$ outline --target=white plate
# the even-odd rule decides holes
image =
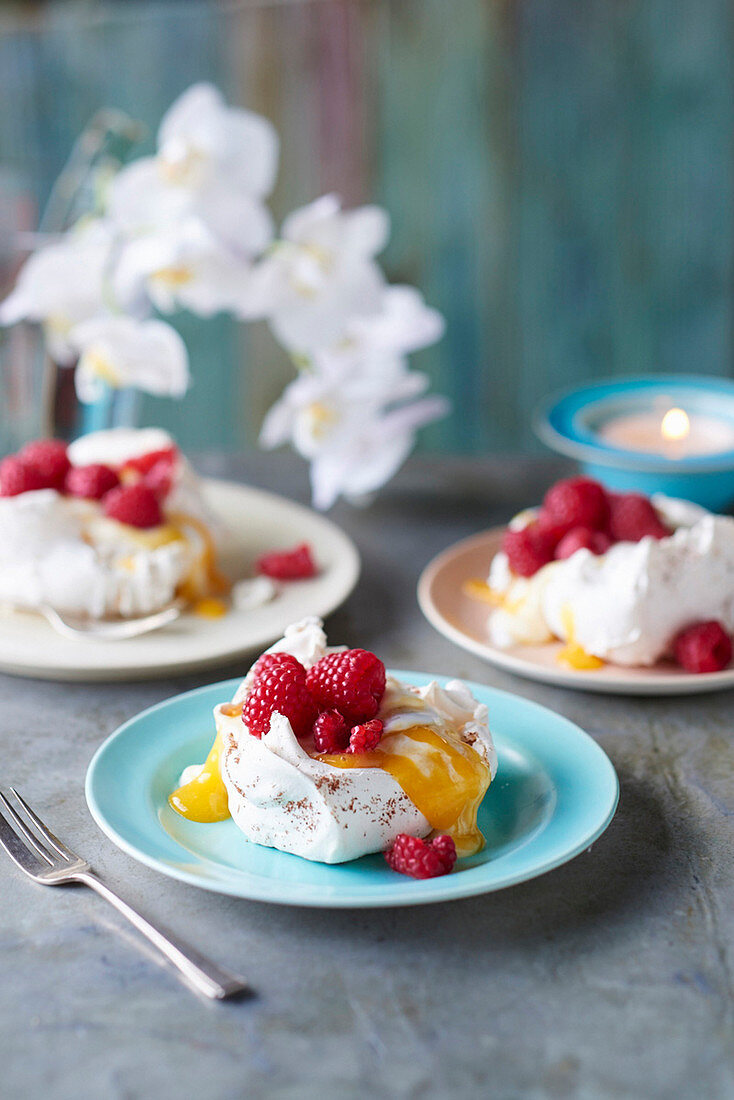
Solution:
[[[311,580],[284,583],[273,601],[248,612],[233,610],[219,619],[208,619],[188,614],[161,630],[121,642],[74,641],[58,636],[42,618],[30,613],[10,613],[0,619],[0,670],[14,674],[66,681],[103,681],[152,678],[220,665],[239,656],[263,649],[280,636],[287,625],[308,615],[326,616],[344,601],[357,583],[360,567],[359,555],[352,541],[330,521],[300,505],[261,490],[223,481],[203,480],[203,489],[208,504],[226,528],[221,555],[222,568],[234,580],[252,575],[253,562],[263,553],[274,548],[289,548],[302,541],[310,543],[321,572]]]
[[[418,601],[425,616],[440,633],[461,647],[483,658],[493,665],[526,678],[569,688],[601,693],[637,695],[696,694],[734,687],[734,666],[717,673],[695,674],[685,672],[671,663],[661,663],[651,668],[625,668],[608,664],[597,670],[583,671],[564,668],[557,663],[558,643],[502,649],[490,644],[486,625],[492,609],[489,605],[466,595],[463,590],[464,581],[474,578],[485,579],[488,573],[490,561],[499,548],[505,528],[495,528],[456,543],[431,561],[421,575],[418,586]]]

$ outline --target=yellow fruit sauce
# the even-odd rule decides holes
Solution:
[[[475,578],[470,578],[465,581],[462,586],[463,593],[470,598],[482,601],[490,604],[494,606],[501,606],[503,602],[503,598],[501,594],[492,589],[485,581]]]
[[[575,639],[575,627],[572,610],[566,604],[561,611],[561,619],[564,632],[566,636],[566,643],[557,654],[556,659],[560,665],[574,670],[587,671],[597,670],[603,666],[604,662],[599,658],[586,652]]]
[[[229,815],[227,792],[220,774],[220,762],[222,742],[218,734],[199,774],[192,780],[176,789],[169,797],[168,801],[173,809],[187,819],[204,823],[210,823],[226,819]]]
[[[227,595],[231,588],[230,582],[219,570],[216,563],[216,548],[211,533],[206,525],[197,518],[181,513],[173,513],[168,518],[170,524],[176,527],[185,539],[185,527],[192,528],[201,538],[203,545],[202,555],[193,565],[188,575],[179,586],[178,595],[192,603],[205,596],[218,596]]]
[[[198,775],[191,781],[177,788],[169,797],[168,802],[174,810],[188,819],[203,823],[209,823],[229,818],[228,799],[225,785],[221,777],[220,766],[222,743],[221,736],[217,734],[211,749]],[[242,712],[242,704],[228,703],[219,708],[228,717],[240,716]]]
[[[438,832],[447,833],[455,840],[458,856],[472,855],[483,847],[484,839],[477,825],[477,811],[490,783],[489,768],[482,758],[448,726],[439,731],[432,726],[416,725],[406,729],[385,732],[374,752],[360,754],[320,754],[315,758],[342,769],[380,767],[392,775],[409,798]]]
[[[361,754],[314,754],[314,758],[337,768],[382,768],[394,778],[435,830],[453,836],[459,856],[472,855],[483,847],[484,839],[477,825],[477,811],[490,783],[489,768],[482,758],[449,727],[440,730],[426,725],[415,725],[403,730],[390,731],[384,734],[376,750]],[[200,773],[192,780],[176,789],[169,797],[169,803],[175,811],[190,820],[205,823],[224,820],[229,814],[226,789],[220,774],[221,738],[218,734]],[[241,714],[241,704],[228,704],[221,709],[229,717]]]
[[[215,597],[205,597],[195,602],[192,609],[193,613],[200,617],[212,619],[220,618],[226,614],[228,610],[228,604],[222,599]]]

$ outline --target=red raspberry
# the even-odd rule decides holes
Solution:
[[[288,551],[272,551],[261,556],[256,563],[256,571],[272,578],[282,580],[294,580],[311,578],[316,575],[317,570],[313,558],[310,546],[305,542]]]
[[[154,492],[140,482],[129,486],[121,485],[111,490],[103,499],[103,509],[106,515],[124,524],[144,529],[156,526],[163,522],[163,517],[158,500]]]
[[[552,515],[541,508],[537,515],[535,523],[536,529],[544,535],[556,547],[560,541],[573,527],[566,522],[562,522]]]
[[[179,452],[177,446],[172,446],[167,448],[156,450],[143,455],[128,459],[123,465],[122,469],[127,470],[132,470],[142,475],[149,473],[158,463],[163,462],[172,467],[178,458]]]
[[[317,709],[306,685],[306,671],[296,658],[286,653],[271,653],[263,656],[254,666],[255,681],[244,703],[242,717],[252,735],[259,738],[269,730],[272,713],[278,712],[288,719],[297,737],[306,737],[311,730],[317,715]]]
[[[376,714],[385,689],[385,666],[373,653],[359,648],[328,654],[322,658],[307,672],[307,683],[313,697],[321,709],[338,709],[350,726],[373,718]]]
[[[100,464],[92,464],[87,466],[77,467],[72,467],[66,475],[64,490],[67,494],[77,497],[93,500],[100,500],[120,483],[116,473],[111,467]]]
[[[170,492],[173,484],[174,474],[174,463],[167,458],[162,458],[157,462],[143,475],[142,483],[152,490],[159,499],[164,499]]]
[[[578,550],[583,548],[589,550],[596,555],[605,553],[613,543],[606,533],[599,531],[595,531],[585,527],[575,527],[570,530],[560,541],[555,551],[555,558],[561,560],[568,558]]]
[[[534,575],[541,568],[552,560],[555,544],[552,538],[539,529],[535,522],[521,529],[515,530],[508,528],[503,537],[502,548],[508,556],[510,567],[515,574],[527,577]]]
[[[372,719],[366,723],[354,726],[351,731],[347,753],[358,754],[373,751],[377,746],[382,736],[383,724],[380,719]]]
[[[315,721],[313,729],[314,745],[318,753],[342,753],[346,751],[349,738],[349,731],[343,716],[337,711],[332,709],[320,713]]]
[[[548,516],[553,516],[558,523],[568,525],[568,529],[578,526],[601,530],[605,528],[609,512],[608,496],[602,485],[591,479],[583,477],[575,477],[559,481],[549,489],[544,498],[543,509]]]
[[[661,521],[648,498],[638,493],[627,493],[623,494],[610,494],[609,534],[614,541],[622,541],[639,542],[643,537],[650,536],[657,539],[667,537],[671,532]]]
[[[672,646],[676,661],[687,671],[696,673],[715,672],[728,667],[732,657],[732,640],[719,621],[707,621],[694,624],[680,631],[673,641]]]
[[[456,851],[453,839],[446,835],[440,835],[429,841],[406,834],[398,834],[391,848],[385,854],[386,861],[393,870],[420,880],[435,877],[449,873],[452,869],[456,860]]]
[[[7,497],[16,496],[29,491],[39,490],[46,487],[44,480],[40,472],[34,466],[28,465],[16,456],[8,456],[0,462],[0,497]]]
[[[70,468],[70,462],[67,455],[67,446],[64,442],[57,440],[38,440],[30,443],[23,447],[18,455],[21,461],[37,470],[43,481],[43,488],[52,488],[62,491],[66,475]]]

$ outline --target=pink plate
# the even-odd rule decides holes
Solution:
[[[487,624],[491,606],[464,593],[463,586],[467,580],[487,578],[491,559],[500,547],[504,528],[494,528],[458,542],[432,560],[421,575],[418,586],[418,601],[425,616],[440,633],[461,647],[483,658],[495,666],[527,678],[579,690],[615,694],[648,695],[694,694],[734,687],[734,666],[717,673],[693,674],[684,672],[671,663],[661,663],[651,668],[628,668],[610,665],[591,671],[572,670],[560,666],[556,659],[561,643],[551,643],[535,646],[517,646],[507,649],[498,648],[489,641]]]

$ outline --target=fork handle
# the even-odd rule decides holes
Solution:
[[[74,876],[75,880],[89,886],[116,908],[140,932],[152,943],[177,970],[182,978],[196,991],[212,999],[224,999],[249,990],[246,983],[218,966],[162,926],[155,926],[121,898],[91,871],[84,871]]]

